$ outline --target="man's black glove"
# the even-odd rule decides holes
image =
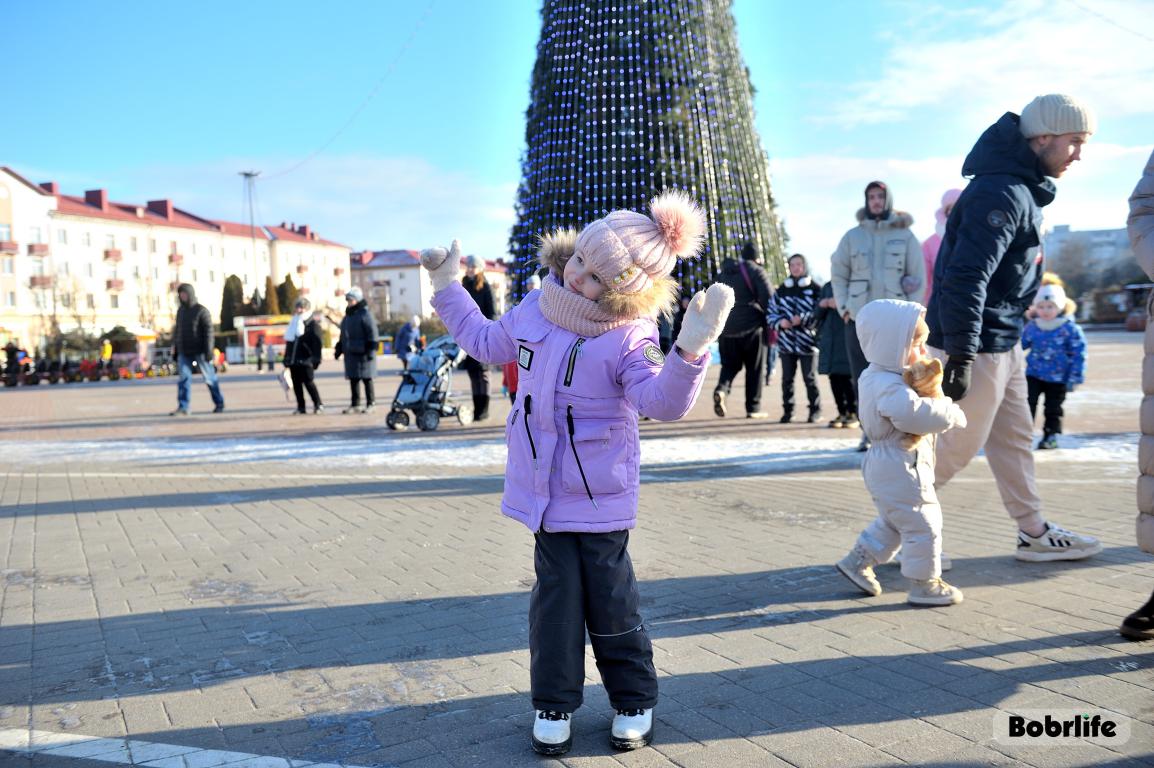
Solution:
[[[960,355],[950,355],[944,367],[942,387],[943,394],[955,401],[964,398],[971,384],[971,371],[974,355],[958,354]]]

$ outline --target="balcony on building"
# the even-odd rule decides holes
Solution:
[[[105,249],[104,254],[104,260],[108,262],[118,263],[118,262],[122,261],[122,252],[118,249]]]
[[[179,287],[183,281],[175,280],[169,283],[169,288],[170,292],[174,293],[174,294],[178,292]]]
[[[32,243],[27,245],[28,254],[31,256],[47,256],[49,253],[49,245],[44,243]]]
[[[124,280],[120,279],[108,279],[106,282],[106,290],[111,291],[122,291],[124,288]]]
[[[18,243],[11,241],[0,241],[0,254],[15,254],[19,252]]]
[[[334,297],[340,298],[344,297],[346,292],[344,289],[338,288],[334,290]]]
[[[302,287],[298,292],[300,296],[307,296],[311,293],[311,289],[308,287]]]
[[[334,267],[333,273],[335,277],[342,277],[346,270],[342,267]]]
[[[309,269],[308,265],[301,264],[296,267],[297,274],[302,274],[307,273]]]
[[[172,266],[181,266],[183,263],[183,255],[179,253],[170,253],[168,257],[168,263]]]
[[[29,285],[31,289],[44,289],[51,288],[53,283],[53,277],[49,275],[32,275],[29,280]]]

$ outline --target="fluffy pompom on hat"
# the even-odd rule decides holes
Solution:
[[[345,299],[350,299],[359,302],[364,299],[362,288],[353,285],[345,295]]]
[[[1044,135],[1061,135],[1069,133],[1094,133],[1096,129],[1096,119],[1094,113],[1087,107],[1070,96],[1062,94],[1050,94],[1036,97],[1023,109],[1020,118],[1020,129],[1023,136],[1028,139]]]

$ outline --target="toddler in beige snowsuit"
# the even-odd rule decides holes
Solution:
[[[903,380],[903,369],[926,356],[927,326],[924,319],[925,308],[917,303],[887,299],[870,302],[857,314],[857,334],[869,365],[859,380],[859,419],[871,444],[863,463],[864,479],[879,515],[860,535],[852,551],[836,565],[839,571],[867,594],[876,596],[882,592],[872,567],[889,561],[900,547],[903,553],[901,571],[911,582],[908,602],[917,605],[950,605],[963,601],[962,591],[940,579],[942,514],[934,488],[935,442],[938,433],[967,424],[962,409],[948,398],[922,397]],[[910,434],[929,436],[916,442],[904,439]]]

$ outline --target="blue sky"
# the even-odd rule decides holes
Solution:
[[[423,0],[310,3],[293,0],[179,4],[58,0],[6,0],[6,64],[0,71],[6,119],[0,127],[0,162],[37,181],[56,180],[71,194],[103,186],[116,201],[138,202],[163,196],[201,216],[245,220],[240,170],[261,169],[257,201],[263,223],[306,222],[327,237],[357,248],[417,248],[461,237],[467,249],[494,258],[503,254],[519,175],[528,87],[539,28],[538,2],[527,0]],[[775,193],[795,250],[809,254],[818,272],[853,219],[865,182],[878,177],[891,183],[898,207],[912,212],[918,237],[929,236],[941,191],[961,184],[960,163],[979,133],[1006,110],[1017,111],[1038,92],[1069,92],[1094,106],[1101,126],[1078,164],[1059,183],[1058,199],[1047,211],[1047,225],[1068,224],[1077,229],[1124,226],[1125,203],[1154,140],[1154,0],[1065,0],[967,3],[734,0],[739,38],[756,90],[757,125],[770,161]]]

